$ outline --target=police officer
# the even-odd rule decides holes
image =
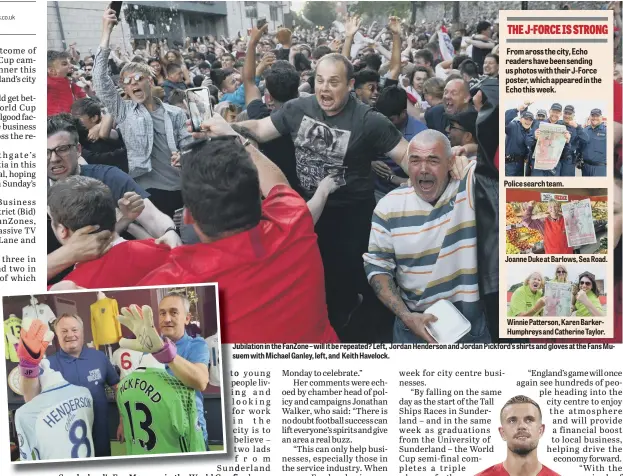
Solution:
[[[560,176],[575,176],[575,165],[580,155],[580,151],[588,141],[588,136],[582,127],[575,120],[575,110],[573,105],[568,105],[564,107],[563,114],[563,121],[567,129],[571,136],[567,146],[568,150],[563,152],[560,163],[561,163]]]
[[[584,146],[582,150],[583,159],[582,172],[582,176],[606,176],[606,158],[607,152],[606,125],[603,121],[602,112],[599,108],[591,109],[590,116],[590,124],[584,130],[588,137],[588,141]]]
[[[540,170],[534,168],[534,149],[531,154],[530,167],[532,176],[560,176],[561,165],[563,160],[568,160],[569,156],[569,149],[568,144],[570,139],[570,135],[568,131],[565,132],[566,143],[561,154],[560,160],[554,168],[550,170]],[[545,121],[534,121],[532,128],[536,139],[533,145],[536,145],[540,134],[539,130],[540,123],[543,122],[550,124],[564,125],[564,124],[561,118],[563,109],[561,103],[553,103],[549,111],[549,118]]]
[[[536,119],[539,121],[545,121],[547,117],[547,113],[546,110],[542,109],[539,109],[537,112]]]
[[[528,104],[525,103],[515,109],[511,109],[505,112],[506,133],[505,144],[505,176],[524,176],[524,167],[535,140],[532,128],[534,117],[533,113],[527,110]],[[517,112],[521,112],[521,117],[518,121],[513,119],[517,117]]]

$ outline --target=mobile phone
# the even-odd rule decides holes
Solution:
[[[121,1],[114,1],[110,3],[109,7],[115,11],[115,14],[118,19],[119,19],[123,2]]]
[[[199,88],[192,88],[184,90],[185,98],[185,104],[190,117],[190,121],[193,132],[199,132],[201,129],[201,123],[213,117],[213,110],[210,98],[210,94],[208,88],[201,87]]]
[[[257,24],[257,29],[261,29],[267,22],[266,18],[265,17],[263,18],[258,19]]]

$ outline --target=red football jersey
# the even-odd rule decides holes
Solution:
[[[482,472],[477,474],[476,476],[511,476],[504,467],[502,463],[496,465],[489,468]],[[555,472],[543,465],[541,470],[537,476],[561,476]]]
[[[222,343],[310,343],[339,342],[328,320],[323,269],[312,218],[305,201],[287,185],[277,185],[271,190],[262,205],[262,217],[260,223],[250,230],[211,243],[183,246],[172,250],[167,263],[141,280],[138,285],[190,284],[216,282],[219,286]]]
[[[72,281],[81,287],[92,289],[93,288],[125,287],[136,286],[139,281],[152,271],[165,263],[171,250],[166,244],[155,244],[154,239],[125,241],[116,245],[101,258],[91,261],[78,264],[72,272],[63,279]]]

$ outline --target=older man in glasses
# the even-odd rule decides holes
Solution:
[[[129,101],[123,101],[108,73],[108,60],[110,53],[110,35],[118,20],[113,9],[107,8],[104,13],[102,34],[99,48],[95,56],[93,79],[98,95],[114,118],[122,134],[127,148],[129,173],[139,185],[149,193],[151,201],[164,213],[172,217],[176,209],[182,206],[180,169],[172,165],[179,162],[179,150],[193,140],[186,128],[186,117],[182,109],[163,103],[152,95],[153,79],[150,68],[146,65],[139,63],[128,63],[121,71],[119,81]]]

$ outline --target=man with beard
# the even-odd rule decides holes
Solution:
[[[151,68],[145,64],[133,62],[126,64],[120,74],[119,80],[129,101],[122,100],[108,72],[108,60],[110,53],[110,36],[118,20],[113,9],[107,8],[103,16],[103,26],[99,49],[96,54],[93,75],[93,79],[98,95],[116,122],[124,140],[127,150],[129,173],[136,183],[150,194],[150,199],[160,211],[172,218],[176,210],[182,207],[180,169],[172,165],[180,160],[180,149],[192,142],[192,138],[186,128],[186,116],[183,110],[177,107],[164,104],[152,95],[153,80]]]
[[[539,462],[537,454],[537,447],[540,439],[543,435],[545,426],[542,422],[542,413],[538,404],[528,397],[520,395],[512,398],[505,404],[500,413],[501,425],[498,429],[503,440],[507,442],[507,457],[505,461],[487,469],[475,476],[515,476],[524,475],[547,476],[561,476]]]

